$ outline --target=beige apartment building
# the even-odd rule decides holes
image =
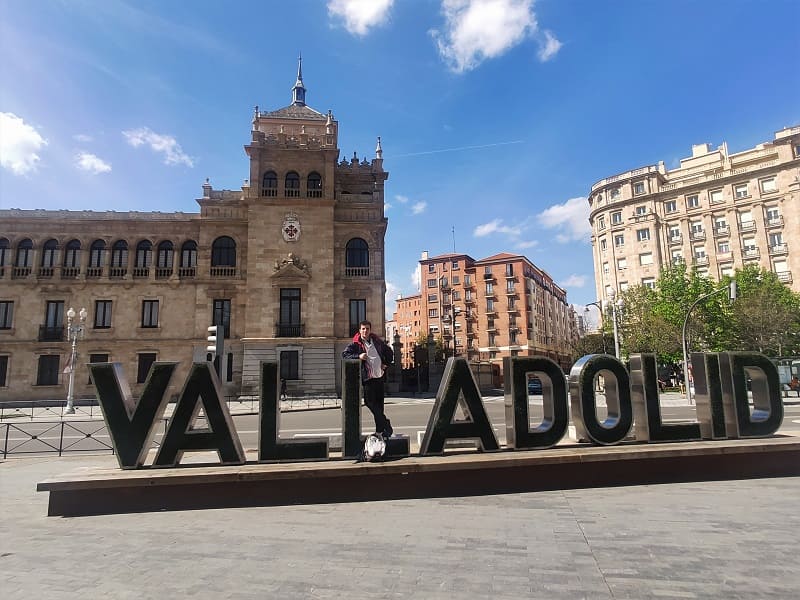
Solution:
[[[717,280],[751,263],[772,271],[795,291],[800,291],[800,130],[799,126],[777,131],[773,140],[744,151],[730,154],[726,143],[714,150],[707,144],[692,146],[692,157],[681,159],[679,169],[667,170],[662,162],[603,179],[593,185],[589,197],[593,255],[598,299],[608,299],[610,294],[637,285],[654,286],[662,268],[681,259],[701,274]]]
[[[490,362],[501,366],[504,356],[549,356],[567,370],[571,364],[572,349],[577,336],[575,312],[567,302],[566,291],[559,287],[546,272],[537,267],[524,256],[504,252],[478,261],[466,254],[447,254],[431,257],[424,251],[419,263],[421,294],[398,298],[394,320],[403,345],[402,358],[404,368],[413,365],[412,344],[429,332],[442,339],[447,356],[462,356],[473,362]]]
[[[207,359],[207,327],[213,324],[225,331],[222,378],[228,396],[256,395],[259,383],[259,362],[276,360],[292,394],[334,393],[338,388],[340,354],[362,319],[370,318],[380,332],[384,321],[384,241],[387,223],[384,213],[384,172],[380,139],[373,160],[339,160],[338,123],[329,110],[325,115],[307,106],[300,67],[289,106],[272,111],[255,111],[245,150],[249,163],[241,190],[214,190],[208,180],[198,201],[200,213],[164,213],[21,210],[0,210],[0,399],[65,399],[68,375],[64,372],[71,351],[66,315],[69,308],[88,310],[75,373],[75,397],[94,396],[85,362],[120,362],[137,396],[153,361],[180,361],[169,392],[178,393],[192,361]]]

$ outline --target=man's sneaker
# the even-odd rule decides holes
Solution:
[[[389,438],[391,437],[393,433],[393,429],[389,420],[387,419],[386,425],[384,430],[383,433],[383,437],[385,438]]]

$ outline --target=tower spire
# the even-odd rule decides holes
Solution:
[[[297,79],[292,91],[292,104],[296,106],[305,106],[305,95],[306,91],[302,79],[302,57],[301,53],[298,57],[298,64]]]

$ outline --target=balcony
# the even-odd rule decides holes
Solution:
[[[669,237],[669,244],[681,244],[682,242],[682,237],[679,233],[679,235],[673,235]]]
[[[705,240],[706,236],[704,231],[700,230],[701,231],[694,231],[690,232],[690,240],[693,241],[698,241]]]
[[[714,229],[714,236],[716,237],[727,236],[730,234],[730,228],[727,224],[723,226],[719,226]]]
[[[757,259],[760,257],[760,253],[759,249],[754,247],[752,247],[743,249],[743,257],[746,259]]]
[[[787,243],[780,243],[782,244],[777,244],[770,246],[769,251],[770,255],[778,255],[787,254],[788,252]]]
[[[519,294],[518,293],[512,286],[511,288],[507,288],[504,293],[508,296],[516,296]]]
[[[61,272],[61,279],[74,279],[78,277],[80,273],[79,267],[62,267]]]
[[[64,326],[55,327],[43,325],[39,327],[39,332],[38,341],[45,342],[64,341],[64,336],[65,330]]]
[[[171,277],[173,273],[173,268],[156,268],[155,273],[155,279],[167,279]]]
[[[178,270],[178,274],[179,278],[194,278],[196,275],[196,267],[180,267]]]
[[[127,274],[127,267],[111,267],[109,270],[109,277],[113,279],[120,279],[124,278]]]
[[[369,267],[345,267],[345,277],[369,277]]]
[[[776,274],[779,280],[784,283],[792,283],[792,276],[791,271],[780,271],[782,272],[777,272]]]
[[[275,329],[275,337],[304,337],[304,324],[288,323],[277,323]]]
[[[741,222],[739,223],[739,227],[740,231],[745,231],[749,232],[757,230],[756,229],[756,225],[754,221],[744,221],[746,222]]]
[[[40,267],[37,272],[37,277],[40,279],[50,279],[54,277],[55,267]]]
[[[494,280],[494,275],[491,273],[484,273],[483,275],[483,279],[486,280]]]
[[[779,216],[772,218],[768,219],[766,223],[767,227],[776,227],[783,226],[784,224],[783,216],[779,214]]]
[[[693,260],[695,265],[708,265],[709,261],[709,260],[708,256],[695,256]]]
[[[213,278],[232,278],[237,276],[237,268],[234,266],[218,266],[214,267],[210,267],[210,276]]]
[[[12,268],[12,279],[21,279],[26,278],[30,275],[32,271],[31,267],[21,267],[17,266]]]
[[[148,267],[134,267],[133,272],[133,277],[141,279],[142,278],[148,278],[150,271]]]

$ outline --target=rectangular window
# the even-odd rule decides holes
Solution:
[[[457,285],[460,283],[460,279],[458,275],[453,275],[452,278],[452,283],[453,285]]]
[[[617,248],[618,247],[624,246],[624,234],[614,235],[614,244]]]
[[[212,325],[214,325],[223,328],[223,332],[224,338],[230,338],[231,299],[216,299],[213,300]]]
[[[672,213],[677,211],[677,204],[675,200],[669,200],[664,203],[665,212],[668,213]]]
[[[699,195],[695,194],[686,196],[686,205],[687,209],[696,208],[700,206]]]
[[[138,353],[137,372],[137,383],[144,383],[146,380],[152,365],[156,360],[156,353]]]
[[[748,186],[745,182],[745,184],[738,184],[734,186],[734,194],[735,198],[744,198],[749,197]]]
[[[514,273],[513,264],[508,264],[506,265],[505,266],[505,276],[508,277],[513,277]]]
[[[617,266],[618,270],[625,270],[627,267],[627,262],[626,258],[621,258],[617,259]]]
[[[673,263],[684,260],[683,259],[682,250],[673,250],[671,253],[671,258]]]
[[[760,180],[761,193],[769,193],[777,191],[777,187],[775,177]]]
[[[650,289],[655,289],[656,283],[654,278],[643,278],[642,281],[642,285]]]
[[[454,290],[452,294],[452,297],[453,301],[458,301],[461,299],[460,292],[459,290]]]
[[[0,387],[7,387],[8,383],[7,381],[8,363],[8,355],[0,355]]]
[[[602,252],[605,252],[607,249],[607,240],[604,238],[600,240],[600,248]]]
[[[693,249],[694,256],[697,258],[702,258],[706,256],[705,247],[703,246],[695,246]]]
[[[470,286],[471,284],[471,276],[469,275],[465,275],[464,278],[464,285],[466,286]]]
[[[142,313],[141,328],[157,328],[158,324],[159,300],[144,300],[142,303]]]
[[[724,230],[727,226],[727,222],[726,217],[715,217],[714,220],[714,226],[716,230]]]
[[[603,216],[599,216],[597,221],[598,225],[598,230],[604,230],[606,226],[605,224],[605,220]]]
[[[460,268],[459,263],[458,261],[452,261],[451,265],[451,269],[453,270],[457,270]],[[454,282],[455,284],[455,281]]]
[[[112,300],[97,300],[95,303],[94,328],[101,329],[110,328],[112,321]]]
[[[286,380],[295,380],[299,379],[299,352],[296,350],[282,350],[280,353],[280,378]]]
[[[620,224],[622,223],[622,215],[621,211],[618,211],[611,213],[611,221],[613,225]]]
[[[614,188],[610,190],[610,197],[611,199],[615,199],[619,197],[620,195],[620,189],[618,188]]]
[[[646,193],[645,192],[645,183],[643,182],[637,182],[633,184],[633,191],[634,195],[638,195]]]
[[[653,254],[651,253],[644,253],[639,255],[639,259],[640,265],[649,265],[653,264]]]
[[[435,279],[428,279],[427,282],[427,287],[430,288],[436,288],[437,286],[437,280]]]
[[[491,282],[487,282],[489,283],[486,283],[486,295],[492,295],[493,293],[493,285]]]
[[[359,323],[366,320],[366,299],[351,299],[349,303],[349,322],[350,326],[349,331],[351,336],[355,335],[359,330]]]
[[[780,212],[778,207],[767,207],[766,212],[767,221],[771,223],[780,222]]]
[[[50,329],[54,329],[63,327],[64,305],[64,301],[47,301],[46,305],[45,326]]]
[[[51,385],[58,385],[60,355],[40,355],[38,362],[37,381],[36,385],[42,386]]]
[[[102,363],[109,363],[109,355],[104,353],[99,354],[90,354],[88,362],[93,364]],[[90,373],[89,378],[87,383],[91,384],[92,382]]]
[[[0,329],[11,329],[13,322],[13,301],[0,301]]]
[[[637,240],[641,242],[646,241],[650,239],[650,235],[649,228],[644,228],[646,229],[641,229],[637,230]]]
[[[726,241],[722,241],[718,242],[717,246],[717,250],[719,254],[725,254],[730,253],[730,245],[729,241],[725,240]]]
[[[680,227],[678,226],[670,226],[669,229],[669,235],[670,239],[675,240],[679,239],[681,238],[681,234]]]
[[[429,309],[428,314],[429,318],[438,318],[438,309]]]
[[[755,238],[744,238],[742,243],[743,249],[747,252],[751,252],[757,249]]]
[[[490,298],[488,299],[487,300],[487,312],[494,312],[494,299]]]
[[[606,274],[610,273],[609,272],[609,264],[610,263],[607,262],[603,263],[603,272]]]
[[[769,243],[771,247],[781,246],[783,243],[782,237],[782,233],[779,232],[775,233],[769,233]]]
[[[647,206],[643,205],[642,205],[635,207],[635,213],[637,216],[646,215],[648,212]]]
[[[429,264],[428,267],[428,273],[435,273],[435,265],[433,264]]]
[[[723,193],[721,189],[716,189],[718,190],[713,190],[709,191],[709,203],[719,203],[723,202]]]
[[[429,294],[428,297],[428,302],[437,302],[438,300],[438,295],[436,294]]]
[[[699,234],[703,233],[703,226],[701,221],[694,221],[690,223],[690,228],[692,233],[695,234]]]
[[[280,288],[279,337],[299,337],[302,335],[301,314],[301,290],[298,288]]]

